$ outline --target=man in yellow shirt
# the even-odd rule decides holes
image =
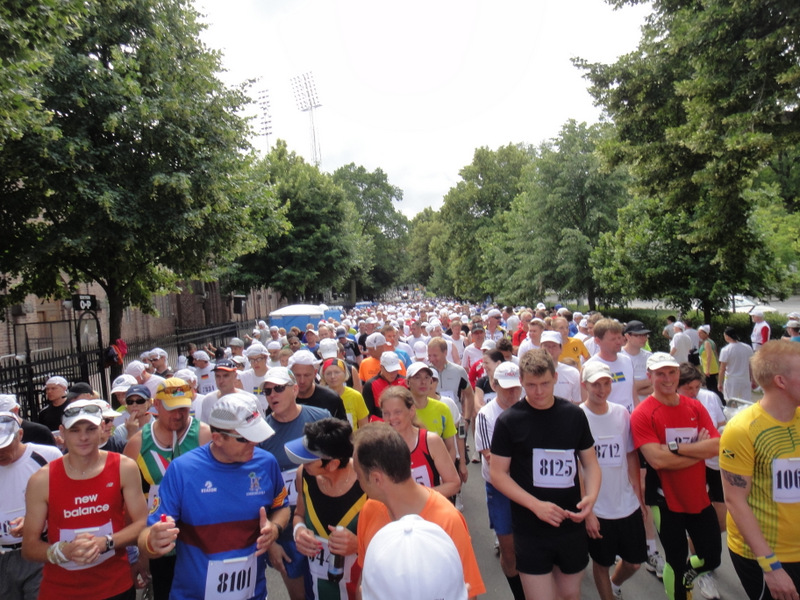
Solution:
[[[720,465],[727,510],[728,546],[734,567],[749,598],[797,599],[800,586],[800,412],[800,345],[786,340],[768,341],[751,359],[752,375],[764,391],[763,399],[734,416],[725,428],[720,445]]]

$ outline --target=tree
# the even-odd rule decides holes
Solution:
[[[669,0],[655,0],[653,14],[643,32],[639,48],[610,66],[577,62],[588,71],[591,92],[615,122],[620,143],[609,147],[611,157],[630,165],[639,195],[658,200],[659,215],[665,211],[689,217],[681,234],[696,265],[706,265],[706,270],[692,274],[696,289],[713,290],[712,296],[698,298],[704,305],[719,304],[722,297],[734,291],[759,295],[784,291],[779,273],[758,268],[771,253],[752,226],[753,205],[746,195],[754,175],[769,158],[797,144],[800,127],[797,98],[800,87],[800,49],[796,35],[800,6],[787,0],[773,2],[712,0],[701,3]],[[616,6],[637,1],[614,0]]]
[[[564,298],[587,297],[590,309],[596,309],[598,285],[589,266],[589,257],[601,234],[616,229],[616,212],[628,201],[625,185],[629,182],[624,168],[606,169],[596,147],[609,135],[608,125],[587,126],[571,120],[562,127],[558,137],[541,145],[534,159],[523,171],[520,194],[515,199],[492,246],[502,249],[494,257],[495,265],[490,271],[496,279],[495,288],[503,290],[502,297],[511,301],[541,298],[550,290],[555,290]]]
[[[434,212],[430,207],[426,207],[412,219],[409,228],[407,257],[402,269],[402,281],[412,283],[418,283],[428,287],[430,283],[433,271],[431,260],[431,243],[435,235],[436,230],[440,227],[438,220],[438,212]]]
[[[0,257],[5,271],[3,304],[17,303],[25,294],[65,297],[82,281],[95,281],[103,287],[109,302],[111,340],[119,336],[123,309],[129,305],[152,311],[151,295],[176,290],[181,279],[208,278],[238,255],[261,246],[283,224],[267,188],[249,180],[251,160],[247,122],[238,115],[248,101],[243,90],[228,89],[215,77],[220,68],[219,57],[200,43],[197,13],[181,0],[110,0],[93,4],[92,18],[83,23],[80,35],[60,50],[42,78],[41,99],[54,118],[43,131],[32,131],[0,148],[3,195],[0,223],[6,233],[0,243]]]
[[[346,197],[344,190],[335,184],[332,178],[290,151],[283,140],[279,140],[259,166],[263,184],[270,188],[284,211],[290,227],[283,235],[270,238],[265,246],[256,252],[240,257],[227,277],[227,286],[244,290],[268,285],[295,301],[312,298],[330,289],[340,287],[351,274],[362,274],[370,270],[373,250],[371,238],[362,234],[357,209]]]
[[[45,126],[52,114],[43,109],[40,94],[41,75],[52,63],[54,55],[58,49],[78,34],[80,22],[86,17],[90,4],[74,0],[4,0],[0,5],[0,90],[0,147],[8,140],[20,138],[27,131]]]
[[[408,231],[408,220],[393,204],[402,201],[402,190],[390,184],[387,175],[379,168],[370,173],[363,167],[351,163],[336,170],[333,174],[333,181],[344,190],[347,197],[354,205],[360,220],[364,235],[371,239],[374,250],[374,256],[372,268],[357,280],[363,296],[373,296],[398,283],[399,267],[404,261]]]
[[[461,181],[446,194],[440,213],[441,227],[431,245],[431,250],[438,254],[432,258],[433,274],[432,279],[439,293],[451,293],[460,298],[479,299],[494,292],[487,284],[485,277],[490,267],[486,261],[486,244],[496,230],[501,226],[498,217],[508,209],[519,190],[519,182],[523,167],[531,161],[532,151],[527,146],[510,144],[495,151],[482,147],[475,151],[472,163],[460,170]]]

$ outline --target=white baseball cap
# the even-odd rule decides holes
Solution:
[[[384,352],[381,356],[380,361],[380,365],[389,372],[401,371],[401,365],[400,360],[398,356],[395,352]]]
[[[582,382],[593,383],[600,379],[605,377],[612,378],[612,374],[608,365],[600,361],[588,361],[583,367],[581,375]]]
[[[65,429],[69,429],[76,423],[80,421],[85,420],[95,425],[99,425],[102,421],[102,416],[103,408],[95,403],[93,400],[76,400],[69,404],[65,409],[62,416],[62,424]]]
[[[130,386],[137,384],[137,380],[133,375],[127,374],[123,374],[118,377],[113,381],[112,385],[111,394],[122,392],[127,392]]]
[[[0,394],[0,412],[10,412],[14,409],[19,406],[16,395],[11,394]]]
[[[413,513],[389,523],[377,532],[367,548],[362,575],[362,600],[395,600],[426,599],[467,600],[467,592],[461,559],[452,539],[441,527]]]
[[[646,370],[657,370],[666,367],[674,367],[678,368],[681,366],[673,356],[665,352],[655,352],[646,360]]]
[[[367,348],[371,348],[376,349],[385,346],[387,342],[385,336],[378,332],[376,332],[371,334],[366,338],[365,345]]]
[[[13,413],[8,411],[2,411],[0,414],[0,449],[7,447],[11,444],[21,427],[19,417]]]
[[[510,389],[516,387],[521,387],[520,376],[520,371],[518,365],[509,361],[501,362],[495,369],[494,374],[494,379],[505,389]]]
[[[272,436],[275,432],[264,419],[261,415],[255,400],[250,395],[240,392],[236,392],[221,397],[214,405],[209,418],[209,425],[224,430],[232,430],[251,442],[260,443]]]
[[[319,365],[321,361],[316,358],[313,353],[308,350],[299,350],[290,357],[288,362],[289,368],[291,368],[296,365],[306,365],[315,366]]]
[[[543,332],[540,340],[540,344],[544,344],[546,342],[552,342],[557,344],[562,345],[562,336],[560,332],[556,331],[549,330]]]
[[[335,358],[338,356],[338,341],[335,339],[324,339],[320,341],[319,348],[319,352],[322,359]]]

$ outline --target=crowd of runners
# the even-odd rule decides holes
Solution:
[[[783,339],[774,339],[762,315],[754,313],[752,340],[743,342],[732,327],[724,331],[725,346],[717,349],[708,326],[670,317],[657,332],[636,321],[622,323],[596,312],[582,314],[561,306],[481,307],[444,300],[377,305],[287,331],[260,321],[249,335],[180,355],[173,369],[166,351],[157,347],[127,364],[104,400],[87,384],[53,376],[44,385],[47,404],[36,422],[21,419],[16,397],[0,394],[0,598],[5,599],[261,599],[267,597],[266,569],[276,569],[291,599],[475,598],[487,592],[480,571],[501,568],[514,599],[576,600],[589,562],[601,600],[623,598],[624,583],[642,569],[661,579],[668,599],[719,598],[714,571],[721,563],[723,540],[747,597],[799,600],[800,566],[800,315],[790,314]],[[489,526],[494,530],[499,564],[478,564],[471,539],[463,511],[462,485],[468,480],[470,462],[481,463]],[[650,336],[669,337],[669,352],[651,352]]]

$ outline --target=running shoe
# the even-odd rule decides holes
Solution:
[[[645,568],[650,572],[656,575],[660,579],[662,580],[665,563],[664,559],[658,551],[648,555],[647,561],[645,564]]]
[[[612,591],[614,600],[623,600],[623,595],[621,587],[614,591],[612,587]]]
[[[694,582],[701,595],[708,600],[720,599],[720,594],[712,572],[706,572],[699,576]]]

